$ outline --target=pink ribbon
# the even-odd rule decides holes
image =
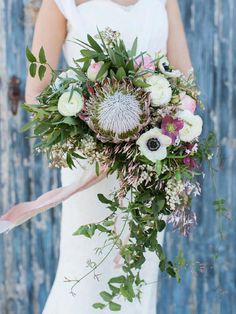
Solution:
[[[56,206],[75,194],[86,189],[99,182],[106,177],[107,173],[107,168],[103,167],[100,172],[99,176],[95,175],[94,169],[90,169],[86,171],[79,179],[79,180],[65,187],[61,187],[50,191],[42,195],[34,201],[21,203],[14,206],[2,216],[0,218],[0,234],[9,231],[17,226],[22,224],[33,217],[40,213],[44,212],[49,209]]]

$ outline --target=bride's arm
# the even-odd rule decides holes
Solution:
[[[42,45],[44,47],[46,54],[47,60],[51,67],[55,69],[57,68],[60,55],[63,43],[65,39],[66,33],[66,20],[57,6],[54,0],[43,0],[36,22],[33,40],[32,50],[35,55],[37,55]],[[45,77],[41,82],[38,78],[31,78],[29,74],[28,74],[27,78],[25,96],[27,103],[35,103],[35,99],[50,82],[50,71],[47,71]]]
[[[168,53],[168,58],[171,64],[176,68],[180,70],[186,75],[187,75],[192,66],[188,47],[185,33],[181,17],[179,6],[177,0],[167,0],[167,4],[166,4],[168,16],[169,24],[168,49],[167,47]]]
[[[67,28],[66,26],[67,22],[65,18],[57,6],[54,0],[43,0],[38,16],[36,23],[34,35],[33,40],[32,51],[36,56],[43,45],[45,51],[47,60],[50,65],[53,69],[57,68],[60,55],[63,44],[66,36]],[[28,74],[27,78],[25,96],[26,102],[32,104],[36,103],[36,98],[49,83],[51,78],[50,75],[50,70],[48,70],[43,80],[41,82],[38,77],[33,78]],[[94,169],[94,173],[90,172],[90,176],[87,176],[87,181],[92,183],[91,185],[95,184],[103,179],[106,175],[106,171],[103,169],[99,176],[96,175]],[[84,186],[86,182],[81,182],[81,186]]]

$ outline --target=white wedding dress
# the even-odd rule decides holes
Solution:
[[[101,274],[99,282],[93,278],[93,274],[81,281],[75,289],[76,295],[72,296],[69,292],[73,283],[65,283],[65,277],[72,279],[77,279],[83,276],[89,269],[86,262],[90,259],[99,262],[104,255],[96,256],[94,249],[103,245],[105,239],[103,235],[95,234],[92,240],[81,236],[73,236],[72,233],[84,224],[100,221],[110,213],[103,204],[98,201],[97,194],[102,193],[107,196],[114,190],[117,185],[116,177],[113,175],[87,190],[76,195],[63,203],[61,228],[60,258],[55,280],[44,310],[42,314],[78,314],[111,313],[109,309],[96,310],[91,307],[93,303],[102,301],[99,292],[108,289],[107,283],[109,278],[120,275],[121,271],[118,251],[115,250],[96,272]],[[68,21],[68,32],[64,47],[64,55],[69,65],[73,65],[73,58],[78,58],[80,47],[72,42],[75,37],[85,41],[87,34],[95,35],[98,27],[101,31],[108,26],[114,30],[119,31],[126,44],[130,48],[134,39],[138,36],[139,42],[138,51],[148,51],[153,57],[158,50],[166,51],[168,32],[168,20],[165,5],[165,0],[139,0],[135,5],[124,6],[110,0],[91,0],[76,7],[74,0],[55,0],[58,6]],[[143,279],[148,283],[155,282],[143,288],[142,304],[137,301],[131,303],[120,298],[118,301],[122,306],[121,314],[156,314],[156,297],[158,270],[159,261],[155,253],[146,253],[146,260],[141,273]],[[63,169],[61,174],[63,185],[67,185],[76,180],[79,176],[83,176],[83,169],[79,168],[75,170]],[[164,236],[162,232],[158,237],[159,243],[162,244]],[[119,219],[117,223],[117,229],[121,228],[123,222]],[[126,228],[123,238],[127,236],[128,232]],[[84,164],[85,168],[89,166]]]

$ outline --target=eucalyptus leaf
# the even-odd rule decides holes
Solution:
[[[29,122],[22,126],[22,129],[21,127],[20,132],[26,132],[28,130],[35,124],[36,120],[37,119],[33,119],[29,121]]]
[[[127,76],[124,68],[122,67],[120,67],[117,72],[116,75],[116,76],[118,80],[122,80],[123,79]]]
[[[98,45],[97,41],[94,40],[92,36],[88,35],[87,34],[87,38],[89,43],[94,50],[99,53],[102,53],[103,51],[99,44]]]
[[[96,80],[99,80],[105,75],[109,68],[111,63],[109,62],[107,62],[103,64],[97,75]]]
[[[130,55],[131,57],[135,57],[137,53],[138,42],[138,38],[136,37],[134,41],[132,46]]]
[[[135,79],[133,82],[134,86],[142,88],[146,88],[150,87],[150,84],[148,84],[141,79]]]

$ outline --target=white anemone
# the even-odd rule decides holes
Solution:
[[[183,112],[178,113],[178,118],[182,119],[184,122],[184,126],[179,132],[180,139],[185,142],[190,142],[202,134],[203,121],[202,119],[199,115],[195,115],[188,110],[181,111]]]
[[[171,145],[172,141],[171,138],[161,133],[161,129],[155,127],[155,128],[151,129],[140,136],[141,137],[137,140],[137,144],[139,147],[140,152],[148,159],[153,162],[157,162],[156,161],[165,159],[167,156],[167,147]]]
[[[158,63],[158,68],[159,66],[160,71],[168,77],[179,77],[181,76],[181,72],[178,70],[173,70],[170,66],[170,64],[166,56],[162,56],[161,58],[160,56],[160,59]]]
[[[153,75],[149,77],[148,77],[146,81],[150,86],[145,89],[149,92],[150,92],[151,96],[152,104],[155,108],[157,106],[161,106],[165,105],[169,103],[172,97],[172,89],[171,89],[169,81],[162,75]]]
[[[61,115],[66,116],[75,116],[82,110],[83,106],[83,98],[79,93],[75,91],[73,93],[66,91],[68,92],[63,93],[59,99],[58,104],[58,110]]]

